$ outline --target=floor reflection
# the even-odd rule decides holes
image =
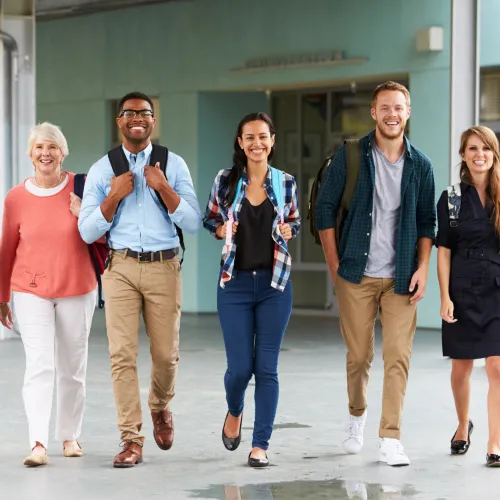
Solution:
[[[409,485],[402,486],[371,484],[355,481],[332,480],[330,481],[299,481],[268,484],[254,484],[242,486],[233,485],[213,486],[205,490],[192,491],[192,498],[198,498],[223,500],[311,500],[332,499],[379,500],[417,500],[417,491]]]

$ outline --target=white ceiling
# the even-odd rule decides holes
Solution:
[[[163,3],[171,1],[193,1],[191,0],[36,0],[36,14],[38,20],[46,19],[50,19],[80,15],[107,10],[119,9],[133,6],[157,3]]]

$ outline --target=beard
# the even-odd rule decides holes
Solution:
[[[404,134],[405,128],[406,126],[406,122],[400,122],[400,125],[398,129],[388,129],[384,123],[385,122],[379,121],[381,122],[377,122],[377,127],[378,131],[383,138],[389,140],[397,140],[401,138]]]

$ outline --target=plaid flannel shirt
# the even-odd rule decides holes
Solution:
[[[273,271],[271,286],[279,291],[283,291],[290,277],[292,258],[288,250],[287,245],[280,233],[278,227],[279,222],[278,203],[272,187],[271,176],[271,170],[268,168],[268,174],[264,186],[268,196],[275,209],[275,217],[273,222],[272,235],[275,245]],[[224,208],[223,201],[227,188],[227,178],[231,169],[226,169],[218,172],[213,184],[202,225],[217,239],[221,239],[216,234],[216,229],[228,220],[228,209]],[[294,177],[284,172],[284,222],[289,224],[292,232],[292,238],[296,237],[300,229],[300,218],[298,206],[297,189]],[[237,248],[234,238],[229,248],[225,244],[222,251],[222,269],[220,286],[224,288],[224,283],[230,280],[233,272]],[[235,205],[233,216],[235,221],[238,221],[239,214],[246,195],[246,187],[250,184],[245,170],[242,179],[242,187]]]
[[[417,267],[417,242],[420,237],[434,239],[436,220],[434,176],[431,161],[411,144],[405,136],[406,151],[401,184],[401,198],[400,219],[397,232],[395,290],[395,294],[408,294],[411,278]],[[375,167],[373,159],[372,146],[375,140],[373,132],[361,139],[361,165],[357,183],[350,209],[344,224],[340,240],[340,264],[338,273],[343,279],[359,285],[364,274],[370,249],[370,239],[372,223],[373,200],[375,181]],[[345,146],[341,146],[327,170],[326,175],[320,189],[315,209],[316,222],[318,231],[336,227],[336,213],[341,201],[346,179],[346,169]]]

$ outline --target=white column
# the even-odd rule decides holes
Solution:
[[[458,166],[460,162],[459,150],[461,133],[471,126],[478,124],[479,112],[479,16],[481,0],[452,0],[451,21],[451,122],[451,160],[450,179],[453,184],[458,181]]]
[[[32,163],[26,155],[26,146],[28,131],[35,124],[36,118],[35,85],[35,0],[0,0],[0,29],[15,40],[18,53],[18,64],[13,67],[16,89],[15,102],[7,101],[3,98],[8,81],[4,78],[0,78],[0,123],[0,154],[8,149],[6,143],[10,134],[6,132],[11,130],[15,137],[12,154],[8,155],[11,160],[6,161],[7,155],[0,156],[0,225],[0,230],[4,198],[9,189],[31,174],[33,170]],[[0,42],[0,76],[5,76],[3,65],[6,63],[6,50]],[[0,325],[0,340],[11,337],[13,333]],[[9,105],[13,106],[15,114],[14,120],[8,119],[6,111]]]

